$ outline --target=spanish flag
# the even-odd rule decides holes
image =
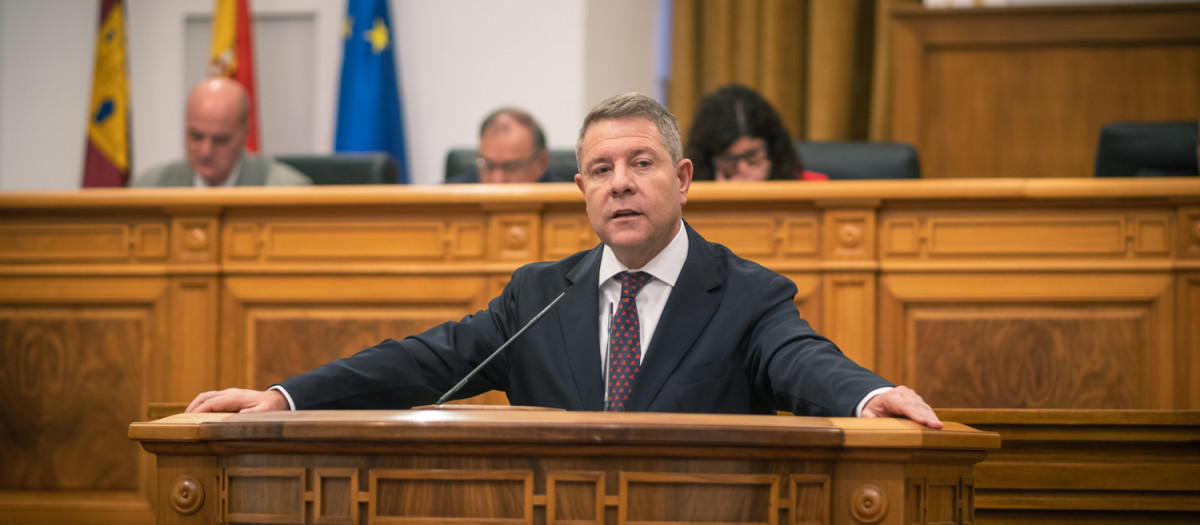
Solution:
[[[100,187],[125,186],[129,177],[131,156],[128,83],[127,79],[124,10],[121,0],[101,0],[100,24],[97,42],[93,86],[89,117],[83,183],[83,187]]]
[[[249,15],[249,0],[216,0],[213,24],[213,32],[209,70],[209,75],[230,77],[240,83],[246,90],[250,100],[247,147],[251,151],[257,152],[259,148],[253,60],[252,21]]]

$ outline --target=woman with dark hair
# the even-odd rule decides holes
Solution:
[[[722,87],[700,100],[688,138],[686,154],[694,163],[694,180],[741,181],[784,180],[828,180],[827,175],[804,170],[802,161],[779,115],[763,97],[753,90],[741,85],[731,84]]]

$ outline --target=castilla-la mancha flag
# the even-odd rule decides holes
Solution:
[[[87,139],[83,180],[83,187],[118,187],[126,185],[129,177],[131,152],[130,141],[130,118],[126,56],[124,12],[122,0],[101,0],[100,23],[97,44],[92,95],[88,119]]]
[[[257,109],[255,93],[254,68],[252,32],[252,20],[249,15],[249,0],[216,0],[213,22],[213,30],[209,74],[215,76],[224,76],[234,79],[246,89],[250,99],[249,118],[249,130],[246,148],[257,153],[259,149],[259,143],[257,121]]]

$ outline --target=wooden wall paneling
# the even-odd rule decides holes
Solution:
[[[952,10],[899,6],[891,12],[897,26],[892,139],[913,143],[920,150],[923,177],[1092,177],[1099,130],[1107,121],[1194,120],[1200,112],[1200,6],[1196,4],[1130,5]]]
[[[542,226],[539,208],[522,207],[516,210],[495,210],[489,216],[488,230],[490,234],[488,258],[494,261],[509,261],[530,262],[538,260],[541,254],[541,238]]]
[[[951,410],[938,410],[939,417],[951,421],[961,421],[975,428],[1000,433],[1003,446],[975,467],[977,522],[1001,525],[1036,523],[1052,524],[1105,523],[1195,523],[1200,516],[1200,448],[1194,446],[1200,438],[1200,411],[1158,410]]]
[[[1185,408],[1200,410],[1200,382],[1194,378],[1200,377],[1200,324],[1196,320],[1200,307],[1200,207],[1192,205],[1180,205],[1178,213],[1178,251],[1180,259],[1177,263],[1177,275],[1179,291],[1176,342],[1177,346],[1176,365],[1177,373],[1184,374],[1178,383],[1175,406]]]
[[[568,256],[577,252],[593,248],[600,243],[599,239],[595,234],[586,215],[578,211],[550,210],[543,216],[543,257],[547,260],[557,260]]]
[[[876,208],[879,201],[859,203],[857,208],[847,203],[823,203],[821,246],[823,305],[824,312],[821,333],[835,342],[844,353],[862,366],[875,370],[877,366],[875,357],[876,339],[876,286],[878,265],[876,261]]]
[[[287,377],[308,371],[334,359],[345,357],[390,338],[400,339],[486,306],[488,282],[476,276],[392,275],[333,275],[329,276],[229,277],[225,280],[223,324],[227,335],[224,339],[221,385],[251,388],[264,388]]]
[[[824,334],[825,318],[825,297],[824,288],[826,279],[821,275],[815,272],[782,272],[781,274],[793,281],[798,291],[795,297],[794,301],[801,317],[807,321],[818,333]]]
[[[154,465],[151,457],[132,446],[122,428],[143,419],[148,401],[165,393],[159,379],[168,373],[157,352],[165,338],[167,292],[162,278],[97,276],[47,276],[15,278],[0,277],[0,406],[0,506],[0,515],[24,523],[83,522],[95,523],[150,523],[153,515],[150,503]]]
[[[199,263],[207,263],[214,264],[218,261],[219,245],[218,215],[220,211],[219,207],[189,208],[179,209],[167,209],[167,213],[171,214],[170,225],[170,262],[180,264],[197,264],[194,271],[214,271],[216,266],[200,266]]]
[[[1170,327],[1175,307],[1172,276],[1162,273],[1103,273],[1075,274],[1023,272],[1019,274],[987,272],[954,273],[886,274],[879,284],[884,289],[879,353],[893,379],[915,387],[933,406],[973,408],[1153,408],[1170,405],[1178,372],[1173,369],[1173,340]]]
[[[878,371],[876,359],[876,326],[874,313],[876,309],[876,275],[868,272],[844,273],[823,273],[823,322],[818,331],[830,339],[849,357],[857,363],[869,369]]]
[[[1197,312],[1200,312],[1200,271],[1191,271],[1178,274],[1179,295],[1176,325],[1176,353],[1173,365],[1176,378],[1176,389],[1173,406],[1185,409],[1200,410],[1200,382],[1194,378],[1200,377],[1200,324],[1197,320]]]
[[[257,268],[267,263],[282,271],[305,272],[316,266],[325,266],[338,272],[355,271],[396,271],[399,265],[446,265],[477,264],[488,257],[488,216],[475,206],[407,206],[402,208],[375,205],[371,206],[307,208],[231,209],[223,219],[223,262],[235,271],[248,264]]]
[[[1195,179],[1152,180],[1028,179],[953,181],[845,181],[836,183],[694,184],[684,216],[701,232],[795,281],[799,312],[862,361],[843,334],[853,325],[876,331],[875,369],[888,378],[934,392],[934,405],[1089,407],[1103,405],[1172,409],[1198,406],[1197,277],[1200,271],[1200,187]],[[100,419],[141,418],[147,402],[186,401],[203,389],[268,382],[395,336],[476,311],[498,293],[514,269],[533,260],[556,259],[596,245],[576,189],[554,184],[519,189],[482,187],[468,194],[441,187],[247,188],[221,192],[169,190],[0,193],[0,319],[51,312],[59,323],[115,318],[111,334],[85,338],[43,355],[116,355],[105,377],[138,376],[141,399],[116,406],[83,405]],[[29,522],[137,521],[143,485],[118,491],[43,490],[28,476],[0,490],[0,513],[12,510]],[[12,341],[47,340],[47,325],[22,321],[5,329]],[[75,426],[45,430],[46,443],[71,443]],[[114,454],[93,454],[77,472],[99,472]],[[24,383],[36,398],[54,399],[53,382]],[[526,245],[500,243],[515,226],[535,238]],[[21,399],[2,387],[0,403],[24,403]],[[140,366],[132,367],[133,347],[143,348]],[[295,356],[312,362],[286,369]],[[504,403],[499,394],[482,402]]]
[[[218,298],[218,278],[197,276],[193,277],[177,277],[169,279],[169,293],[167,331],[170,335],[155,352],[166,361],[170,380],[165,383],[167,391],[151,402],[190,402],[197,393],[213,389],[217,383],[219,356],[218,348],[220,329]]]

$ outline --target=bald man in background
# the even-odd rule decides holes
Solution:
[[[244,149],[248,135],[249,99],[246,90],[236,81],[223,77],[212,77],[204,80],[194,87],[188,98],[185,116],[185,145],[187,153],[187,161],[177,161],[154,168],[137,176],[131,185],[135,187],[203,187],[238,186],[292,186],[313,184],[309,178],[292,168],[264,156],[255,155]]]

